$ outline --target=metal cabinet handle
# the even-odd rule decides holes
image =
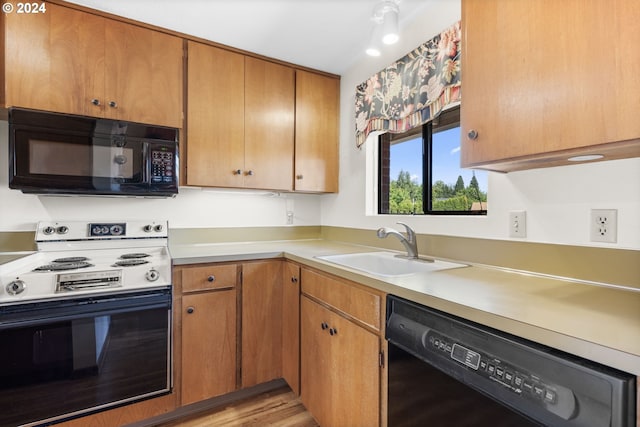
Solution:
[[[114,101],[110,101],[109,104],[109,106],[113,108],[117,108],[117,103]]]
[[[233,171],[234,176],[235,175],[239,175],[242,174],[242,171],[239,169],[237,169]]]
[[[303,175],[302,174],[298,174],[297,176],[296,174],[296,179],[301,180],[303,179]]]
[[[328,328],[328,324],[326,322],[322,322],[321,325],[322,330],[324,330]]]
[[[296,283],[298,282],[298,278],[294,276],[291,277],[291,281],[292,283]]]
[[[189,307],[188,307],[186,311],[187,311],[188,314],[190,314],[194,313],[195,309],[195,308],[191,306]]]
[[[332,336],[337,335],[337,329],[334,328],[330,328],[329,331],[330,335]]]
[[[91,100],[91,103],[96,106],[99,106],[101,104],[99,99],[95,98]]]
[[[207,277],[207,281],[210,282],[214,282],[216,279],[214,275],[211,275]]]
[[[473,129],[469,131],[467,135],[469,140],[475,140],[477,139],[479,135],[477,131]]]
[[[253,176],[254,174],[255,173],[251,170],[250,170],[246,172],[246,175],[249,176]]]

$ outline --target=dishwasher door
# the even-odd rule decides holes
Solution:
[[[388,426],[485,426],[635,427],[635,376],[535,343],[393,296],[387,296],[386,338],[389,342],[389,355]]]

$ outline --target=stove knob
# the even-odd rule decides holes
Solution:
[[[8,294],[12,295],[16,295],[21,293],[26,289],[26,285],[24,281],[20,280],[16,280],[11,282],[6,286],[6,290]]]
[[[143,231],[146,232],[151,232],[153,230],[153,226],[151,225],[146,225],[143,227]]]
[[[54,227],[48,226],[44,228],[43,231],[45,235],[50,235],[54,233],[55,231]]]
[[[163,230],[163,226],[160,224],[159,224],[155,226],[154,229],[157,232],[161,232]]]
[[[145,276],[148,281],[153,282],[159,279],[160,275],[158,271],[154,269],[148,270]]]
[[[66,234],[69,230],[70,229],[66,226],[59,226],[56,231],[57,231],[58,234]]]

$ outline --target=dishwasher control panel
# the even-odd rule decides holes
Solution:
[[[426,350],[432,352],[438,357],[450,358],[480,376],[502,386],[510,391],[542,406],[547,410],[566,420],[570,419],[576,414],[576,402],[574,393],[568,388],[555,384],[551,381],[515,365],[497,356],[478,351],[465,344],[455,341],[451,338],[430,330],[423,337],[423,344]]]

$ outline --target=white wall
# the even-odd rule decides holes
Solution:
[[[397,45],[385,48],[380,58],[364,57],[344,74],[341,81],[340,168],[340,194],[323,196],[322,207],[322,225],[375,229],[381,226],[392,226],[398,219],[407,222],[418,232],[423,233],[498,239],[508,239],[508,211],[525,209],[527,217],[527,236],[524,241],[621,248],[640,249],[640,159],[632,159],[576,165],[503,174],[489,173],[489,214],[485,217],[446,217],[366,216],[365,193],[372,186],[366,182],[366,150],[355,149],[354,91],[356,86],[373,74],[404,55],[460,18],[460,2],[447,0],[435,0],[423,9],[423,13],[402,30],[401,40]],[[614,244],[590,243],[589,224],[591,208],[618,209],[618,242]]]
[[[294,210],[294,225],[318,225],[320,221],[320,198],[314,195],[280,194],[261,191],[232,191],[192,188],[181,188],[178,196],[171,199],[153,199],[98,197],[69,197],[24,195],[20,191],[8,189],[8,123],[0,121],[0,231],[28,231],[35,230],[36,223],[41,220],[100,220],[123,219],[153,219],[168,220],[171,228],[206,227],[237,227],[282,226],[286,225],[286,210]]]
[[[365,215],[365,152],[355,148],[354,95],[355,87],[374,73],[404,55],[460,18],[460,2],[455,0],[432,0],[426,2],[422,13],[404,28],[400,42],[392,47],[387,47],[380,58],[363,57],[342,76],[341,89],[340,158],[340,192],[335,195],[275,195],[268,193],[181,188],[177,198],[160,200],[120,198],[29,196],[8,188],[7,122],[0,122],[0,231],[34,230],[36,221],[54,219],[138,219],[149,218],[168,219],[174,228],[203,227],[282,226],[286,224],[286,210],[294,206],[294,225],[325,225],[375,229],[383,225],[392,226],[398,220],[404,220],[421,233],[500,239],[508,239],[508,211],[526,209],[528,226],[526,241],[622,248],[640,249],[640,159],[633,159],[536,170],[506,174],[489,174],[489,193],[490,213],[485,217],[382,217]],[[589,242],[589,212],[591,208],[618,208],[619,228],[617,244],[598,244]]]

